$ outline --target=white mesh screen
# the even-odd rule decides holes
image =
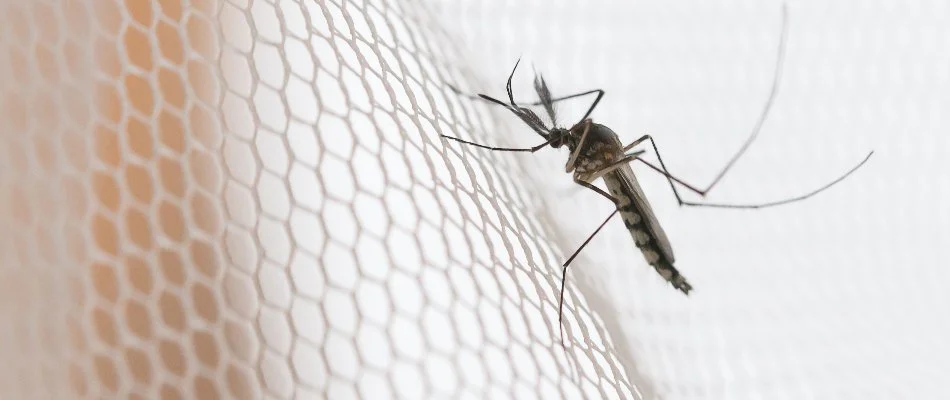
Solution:
[[[630,141],[651,132],[673,174],[701,185],[711,179],[748,133],[768,92],[780,26],[780,3],[725,1],[695,5],[608,1],[460,2],[356,1],[113,1],[2,0],[0,6],[0,221],[8,230],[0,238],[0,393],[3,398],[657,398],[677,399],[942,398],[950,394],[940,378],[950,367],[948,237],[950,185],[945,183],[950,77],[950,11],[943,2],[791,2],[789,44],[782,89],[761,137],[709,199],[739,202],[765,201],[805,192],[845,171],[871,149],[878,151],[869,164],[843,184],[807,202],[758,212],[678,208],[661,176],[636,168],[677,253],[677,266],[697,289],[688,299],[669,287],[648,267],[619,220],[607,226],[570,268],[563,349],[556,315],[561,263],[611,210],[602,198],[574,187],[562,168],[567,154],[549,149],[534,155],[494,153],[440,140],[440,133],[497,145],[535,145],[540,140],[505,111],[458,97],[446,85],[502,97],[508,70],[523,55],[515,97],[530,100],[531,63],[544,74],[557,96],[602,87],[608,93],[592,116]],[[584,99],[560,107],[562,123],[573,124],[589,104]]]

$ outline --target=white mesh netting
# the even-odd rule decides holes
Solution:
[[[539,139],[507,113],[451,94],[445,84],[501,96],[507,73],[519,55],[526,61],[514,84],[517,98],[529,99],[532,62],[559,95],[604,87],[608,94],[593,115],[627,140],[653,133],[674,175],[705,184],[743,141],[767,95],[779,34],[781,3],[724,0],[702,6],[606,1],[461,2],[264,0],[1,1],[0,10],[0,221],[7,230],[0,240],[0,398],[664,398],[670,399],[941,398],[950,395],[941,378],[950,368],[950,294],[946,169],[950,144],[950,10],[943,2],[791,2],[789,47],[781,93],[761,137],[711,197],[717,201],[756,202],[804,192],[839,174],[874,148],[872,162],[840,186],[805,203],[757,212],[679,209],[661,178],[643,169],[643,184],[677,251],[677,266],[697,288],[688,299],[665,285],[642,259],[620,222],[607,226],[569,271],[564,349],[559,342],[556,306],[561,263],[611,210],[602,198],[574,189],[563,169],[565,153],[550,150],[534,155],[493,153],[439,140],[439,133],[500,145],[534,145]],[[581,115],[586,102],[562,106],[563,124]]]

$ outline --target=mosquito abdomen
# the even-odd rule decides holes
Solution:
[[[622,199],[619,208],[620,213],[626,227],[631,234],[635,242],[636,246],[640,249],[646,260],[657,272],[662,277],[667,281],[675,288],[688,295],[692,287],[688,282],[662,253],[657,246],[657,239],[647,227],[640,213],[635,204],[628,200],[625,204]]]

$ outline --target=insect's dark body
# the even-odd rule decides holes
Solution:
[[[583,146],[578,153],[577,160],[574,166],[575,174],[583,174],[594,173],[606,167],[623,156],[622,145],[616,133],[607,127],[598,123],[590,122],[590,127],[586,137],[583,141]],[[576,151],[584,132],[586,121],[581,121],[567,131],[561,140],[572,154]],[[554,128],[552,135],[561,134],[562,129]],[[556,142],[551,145],[556,148],[562,143]]]
[[[617,206],[626,227],[646,260],[660,275],[677,289],[688,294],[692,287],[673,265],[675,258],[669,241],[651,208],[629,164],[625,163],[602,176],[611,195],[617,199]],[[590,122],[590,127],[574,165],[575,178],[591,183],[588,175],[601,171],[624,156],[623,146],[615,132],[603,125]],[[586,123],[582,121],[571,129],[569,134],[565,136],[565,145],[574,153]]]

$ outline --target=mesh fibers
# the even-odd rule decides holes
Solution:
[[[950,186],[938,179],[949,164],[935,149],[950,148],[947,91],[950,87],[950,12],[942,2],[794,2],[786,80],[766,132],[716,195],[728,201],[765,200],[809,189],[851,165],[870,147],[880,151],[865,172],[814,201],[763,213],[739,213],[678,209],[660,179],[644,177],[644,187],[673,241],[680,269],[698,288],[688,300],[665,286],[645,264],[620,224],[610,224],[573,265],[568,282],[564,348],[560,342],[556,306],[561,263],[610,210],[602,200],[571,188],[556,150],[534,156],[492,153],[438,140],[441,133],[499,145],[535,145],[526,129],[498,110],[451,94],[445,84],[500,95],[509,68],[522,52],[546,76],[557,96],[603,86],[609,93],[593,116],[632,141],[646,130],[657,137],[668,164],[677,175],[708,180],[741,142],[767,94],[781,5],[752,1],[722,1],[699,7],[628,2],[502,1],[174,0],[0,0],[0,221],[7,230],[0,238],[0,398],[248,398],[584,398],[653,399],[946,398],[943,374],[950,369],[950,332],[947,213]],[[528,62],[515,81],[516,93],[530,93]],[[562,123],[584,111],[581,103],[562,106]]]
[[[510,158],[448,150],[435,133],[461,134],[466,129],[487,130],[491,120],[484,110],[445,96],[442,82],[459,74],[456,49],[436,23],[429,7],[412,3],[232,2],[162,0],[138,2],[3,1],[3,223],[10,228],[3,238],[2,353],[7,361],[0,375],[3,398],[463,398],[519,396],[632,398],[637,396],[597,319],[580,303],[570,302],[570,320],[578,339],[561,349],[554,303],[558,277],[549,269],[562,255],[550,245],[551,228],[526,211],[538,209],[537,200],[508,176],[517,169]]]

